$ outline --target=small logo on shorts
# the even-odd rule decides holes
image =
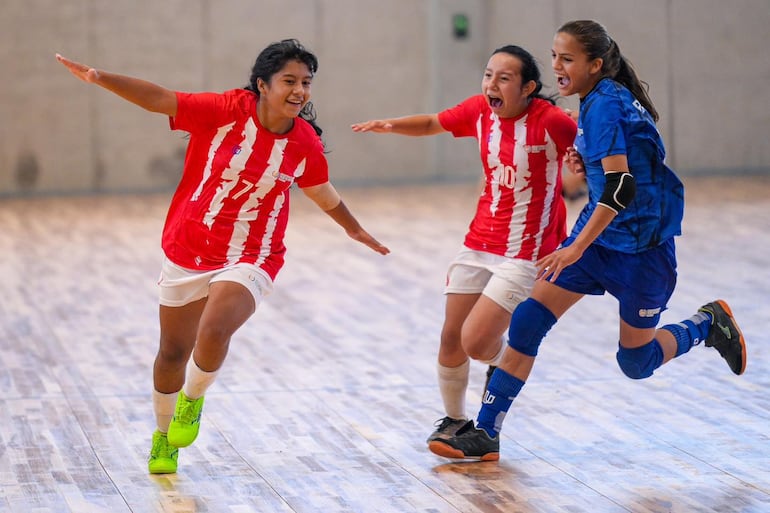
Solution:
[[[485,404],[491,404],[495,401],[496,397],[493,393],[492,395],[488,390],[486,390],[482,401],[484,405]]]
[[[248,277],[249,280],[253,282],[256,281],[256,277],[252,274],[249,274]]]
[[[638,313],[639,317],[648,318],[654,317],[654,316],[659,314],[661,310],[660,306],[659,308],[644,309],[640,309]]]

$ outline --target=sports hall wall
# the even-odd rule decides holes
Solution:
[[[313,98],[328,147],[333,180],[337,185],[396,184],[476,180],[479,174],[474,142],[445,135],[427,138],[351,133],[349,124],[367,119],[437,111],[480,91],[481,72],[492,49],[511,42],[528,48],[541,62],[546,85],[551,86],[550,49],[554,31],[564,20],[590,18],[603,22],[650,88],[651,96],[661,114],[660,128],[668,145],[669,163],[683,174],[743,173],[770,174],[770,65],[766,31],[770,23],[770,0],[402,0],[75,0],[4,0],[0,9],[0,195],[170,190],[179,178],[186,140],[181,133],[169,131],[165,117],[144,112],[107,92],[78,81],[53,59],[56,52],[90,65],[151,80],[173,89],[193,91],[226,89],[244,86],[257,53],[271,41],[295,36],[319,56],[320,66],[313,85]],[[453,16],[468,17],[467,37],[456,37]],[[568,98],[562,104],[576,108],[576,98]]]

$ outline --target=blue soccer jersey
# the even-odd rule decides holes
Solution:
[[[683,185],[673,171],[664,164],[665,148],[653,119],[636,98],[625,87],[609,78],[601,79],[587,96],[581,100],[577,136],[574,145],[584,161],[590,200],[579,216],[573,229],[573,236],[581,231],[596,207],[605,187],[604,171],[600,160],[608,156],[626,154],[629,168],[636,181],[636,196],[629,206],[620,212],[596,240],[596,244],[615,250],[628,253],[638,253],[656,246],[676,235],[680,235],[684,204]]]

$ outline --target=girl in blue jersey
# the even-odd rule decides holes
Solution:
[[[507,350],[486,391],[476,425],[471,420],[451,438],[432,441],[429,449],[443,457],[488,460],[499,460],[499,433],[504,417],[531,372],[540,343],[557,319],[586,294],[599,295],[608,292],[619,301],[620,337],[616,358],[621,371],[631,379],[649,378],[657,368],[704,341],[707,347],[715,347],[735,374],[743,374],[747,362],[745,341],[725,300],[710,301],[688,319],[656,329],[659,318],[673,292],[677,277],[674,237],[680,235],[683,212],[683,186],[672,170],[664,164],[665,149],[655,123],[659,117],[642,83],[602,25],[592,20],[566,22],[555,35],[551,62],[561,96],[580,95],[578,130],[574,148],[565,160],[573,172],[585,173],[590,198],[563,247],[537,262],[538,278],[530,298],[520,304],[512,314]]]

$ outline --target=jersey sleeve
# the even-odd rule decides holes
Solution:
[[[181,130],[189,132],[204,131],[221,126],[232,120],[232,111],[239,108],[237,99],[226,93],[196,93],[176,92],[177,100],[177,115],[169,118],[171,130]]]
[[[476,122],[481,111],[481,107],[480,103],[487,104],[481,94],[467,99],[454,107],[449,108],[439,113],[438,118],[439,122],[445,130],[449,131],[456,137],[468,137],[477,135],[476,128]]]
[[[559,153],[564,153],[566,149],[574,144],[577,131],[577,123],[567,114],[561,108],[553,107],[548,117],[546,125],[546,129],[555,143]]]
[[[589,109],[585,110],[585,119],[581,119],[580,127],[583,131],[585,146],[582,156],[585,161],[596,162],[608,156],[626,154],[627,150],[624,132],[625,121],[621,99],[616,95],[602,94]]]
[[[301,176],[297,177],[295,181],[300,188],[304,188],[322,184],[329,181],[328,162],[323,152],[323,144],[317,136],[312,143],[312,147],[305,158],[305,169]]]

